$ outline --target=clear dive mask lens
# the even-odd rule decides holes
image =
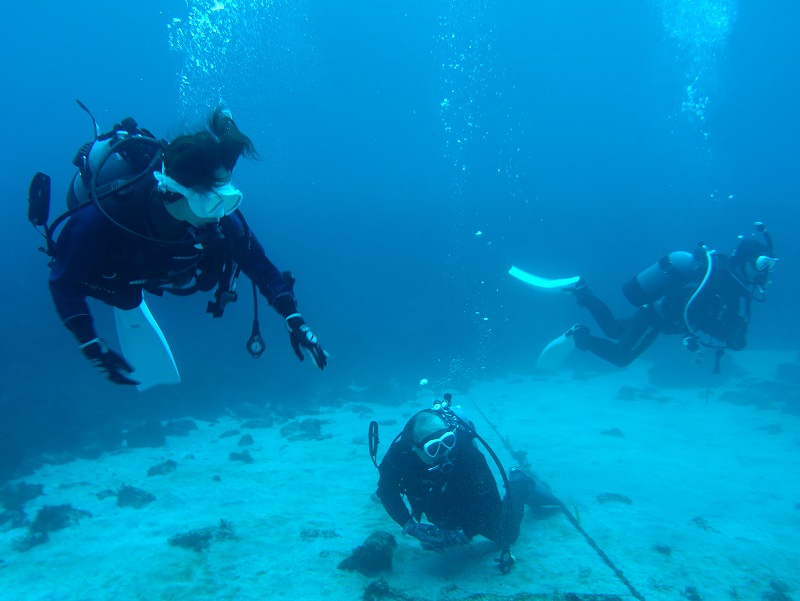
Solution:
[[[187,198],[190,210],[197,216],[201,218],[214,218],[219,219],[234,212],[240,205],[244,196],[229,183],[221,187],[216,187],[209,191],[200,193],[192,190],[189,194],[183,194]]]
[[[234,187],[230,181],[227,181],[224,185],[213,188],[211,193],[222,199],[222,205],[225,215],[229,215],[239,208],[243,199],[243,195],[241,191]]]
[[[182,185],[165,174],[162,167],[162,172],[153,172],[153,175],[158,182],[158,190],[163,193],[171,192],[179,194],[187,199],[188,205],[192,213],[202,219],[219,219],[234,212],[241,204],[244,195],[228,181],[207,191],[199,191]]]
[[[454,431],[447,430],[438,437],[432,438],[425,442],[418,444],[428,457],[435,459],[441,458],[447,455],[453,448],[456,442],[456,435]]]
[[[777,266],[778,259],[763,255],[756,258],[754,265],[756,270],[762,272],[771,272],[775,270]]]

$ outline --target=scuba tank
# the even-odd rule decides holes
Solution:
[[[72,162],[78,169],[67,191],[67,210],[48,225],[50,202],[50,177],[38,172],[32,180],[29,188],[28,209],[28,219],[37,231],[39,227],[47,245],[41,250],[52,258],[55,254],[55,233],[58,227],[76,212],[93,204],[104,216],[121,229],[136,236],[168,245],[177,243],[157,240],[145,234],[147,214],[147,199],[142,198],[153,185],[151,173],[161,161],[165,143],[143,128],[139,128],[135,120],[128,117],[110,131],[102,134],[95,118],[86,106],[78,100],[79,105],[93,120],[95,139],[81,146]]]
[[[69,187],[67,194],[67,207],[71,209],[92,199],[92,185],[97,199],[102,200],[112,196],[129,196],[138,183],[148,175],[161,158],[163,144],[144,128],[140,129],[134,118],[128,117],[110,131],[97,137],[94,141],[81,146],[72,162],[78,169]],[[152,187],[152,180],[147,178],[148,187]]]
[[[703,265],[700,259],[696,254],[683,251],[675,251],[663,257],[658,261],[635,276],[623,285],[622,291],[626,299],[633,305],[638,307],[655,302],[672,286],[688,283],[702,274]]]
[[[95,140],[80,147],[72,162],[78,169],[68,189],[67,196],[68,210],[92,202],[105,217],[124,230],[140,237],[152,238],[148,231],[147,223],[149,208],[149,199],[153,186],[152,172],[157,169],[161,161],[166,143],[159,140],[147,130],[139,127],[135,120],[129,117],[114,125],[111,131],[101,135],[95,118],[82,103],[81,107],[92,117],[95,130]]]

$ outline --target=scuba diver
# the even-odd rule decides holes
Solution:
[[[763,240],[753,237],[743,238],[730,257],[701,245],[693,252],[677,251],[667,255],[628,281],[622,289],[627,301],[639,308],[632,316],[617,319],[606,304],[593,294],[582,278],[563,290],[575,296],[578,305],[587,308],[607,338],[595,337],[586,325],[576,324],[564,336],[572,338],[576,348],[590,352],[618,367],[627,366],[653,344],[659,334],[682,335],[685,348],[693,352],[702,347],[714,349],[714,373],[719,373],[719,361],[725,350],[740,351],[746,346],[752,301],[763,302],[770,275],[777,265],[772,240],[763,223],[757,221],[755,225]]]
[[[515,562],[509,547],[518,537],[525,504],[537,507],[561,505],[544,484],[536,482],[520,468],[513,468],[507,476],[495,454],[477,433],[473,424],[459,415],[460,408],[451,406],[452,395],[444,394],[444,400],[436,402],[433,407],[414,414],[392,443],[379,466],[375,458],[377,447],[377,422],[372,422],[370,429],[370,451],[380,475],[376,493],[390,517],[402,528],[402,532],[419,540],[423,549],[440,551],[449,546],[467,544],[475,535],[481,535],[504,546],[497,564],[504,573]],[[507,490],[505,498],[501,500],[496,482],[484,456],[476,445],[476,439],[483,444],[497,464]],[[429,522],[421,521],[423,514]],[[403,501],[404,495],[411,508]]]
[[[30,190],[28,216],[34,227],[42,227],[47,246],[41,249],[51,257],[49,286],[58,315],[77,341],[80,351],[113,383],[125,385],[138,384],[135,364],[110,348],[96,332],[86,297],[95,298],[125,314],[144,305],[143,291],[158,295],[168,292],[181,296],[216,288],[215,297],[206,311],[220,318],[227,303],[237,299],[236,281],[241,271],[252,280],[254,301],[257,287],[275,311],[284,318],[292,348],[301,362],[307,353],[316,367],[324,370],[329,356],[299,312],[293,289],[294,279],[289,272],[282,273],[269,259],[239,210],[243,195],[230,181],[239,157],[258,158],[252,140],[238,129],[228,108],[221,104],[210,115],[207,129],[177,137],[169,143],[159,140],[129,117],[106,133],[102,133],[90,111],[78,102],[94,121],[95,140],[82,146],[72,162],[79,168],[67,193],[68,211],[48,226],[50,178],[43,173],[35,174]],[[257,358],[265,346],[258,332],[257,307],[248,350]],[[62,231],[55,240],[54,230],[66,220]]]

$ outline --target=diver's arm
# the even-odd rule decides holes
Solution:
[[[72,216],[65,226],[57,242],[56,253],[50,273],[49,287],[56,309],[64,324],[75,336],[80,345],[96,336],[87,300],[86,283],[97,260],[103,253],[103,239],[102,224],[95,221],[92,207],[88,207]]]
[[[471,467],[468,472],[470,480],[466,488],[470,491],[471,498],[470,503],[470,510],[472,526],[479,532],[490,532],[503,506],[495,479],[484,456],[476,446],[470,446],[467,450],[467,456],[463,458],[468,461]]]
[[[401,460],[396,445],[392,445],[380,465],[379,470],[380,476],[376,493],[383,505],[388,515],[401,527],[406,525],[412,517],[411,513],[403,500],[401,484],[401,473],[395,465],[396,462]]]
[[[74,336],[82,353],[103,375],[116,384],[133,385],[139,383],[130,377],[133,369],[122,356],[108,347],[104,340],[97,335],[86,299],[86,283],[98,258],[103,257],[107,236],[106,221],[96,221],[99,216],[92,206],[87,208],[71,217],[58,239],[56,253],[50,276],[49,287],[57,310],[65,326]]]
[[[748,324],[747,311],[742,312],[737,304],[733,303],[729,306],[729,310],[722,317],[725,334],[724,339],[726,344],[731,350],[736,351],[742,350],[746,347],[747,343]],[[741,304],[747,304],[747,299],[738,303]]]
[[[709,319],[713,324],[713,334],[723,341],[728,348],[733,351],[740,351],[746,347],[749,324],[751,301],[749,294],[743,295],[741,282],[727,269],[724,271],[720,270],[720,278],[711,280],[710,290],[716,295],[717,304],[710,304]]]
[[[233,259],[241,266],[242,270],[257,286],[270,305],[285,318],[292,313],[297,312],[297,305],[290,280],[284,276],[266,255],[263,247],[238,214],[234,213],[222,219],[220,225],[226,238],[231,242],[233,251]]]
[[[225,236],[232,244],[234,260],[239,264],[246,275],[254,281],[274,310],[283,317],[289,334],[291,346],[299,360],[304,361],[306,354],[310,357],[315,367],[322,371],[327,366],[329,354],[322,346],[298,309],[293,290],[294,278],[287,272],[281,273],[267,257],[262,246],[248,227],[238,211],[220,220],[220,226]]]

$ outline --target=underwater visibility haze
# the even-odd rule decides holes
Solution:
[[[762,220],[774,239],[779,262],[764,304],[754,303],[748,348],[725,356],[721,380],[748,366],[752,351],[800,353],[797,311],[800,205],[800,4],[792,1],[690,0],[549,1],[433,0],[354,2],[267,0],[89,0],[75,4],[34,0],[5,7],[2,53],[6,219],[2,273],[6,292],[0,303],[5,341],[0,352],[0,482],[29,474],[41,465],[114,450],[131,423],[191,417],[212,420],[226,415],[231,404],[249,403],[287,417],[342,404],[357,390],[373,403],[397,406],[406,400],[469,390],[479,381],[531,375],[540,349],[581,318],[572,300],[537,293],[508,276],[512,264],[545,277],[583,276],[619,312],[633,311],[620,292],[622,284],[667,253],[705,245],[726,254]],[[112,385],[91,369],[58,319],[47,287],[48,257],[36,250],[45,243],[26,221],[28,183],[37,170],[52,176],[51,219],[63,212],[76,150],[93,137],[92,123],[75,99],[90,107],[104,131],[129,116],[164,140],[203,125],[210,111],[223,100],[259,152],[260,160],[239,160],[234,181],[244,194],[242,210],[276,266],[294,272],[300,308],[332,357],[322,374],[294,358],[282,320],[260,298],[260,321],[267,351],[256,361],[245,352],[253,316],[249,280],[242,278],[238,299],[219,320],[204,313],[211,296],[147,298],[175,354],[184,383],[143,392]],[[674,336],[657,343],[646,357],[668,372],[658,381],[705,390],[708,372],[682,380],[690,361]],[[575,374],[615,374],[618,370],[593,357],[579,356]],[[92,303],[99,331],[115,344],[111,309]]]

